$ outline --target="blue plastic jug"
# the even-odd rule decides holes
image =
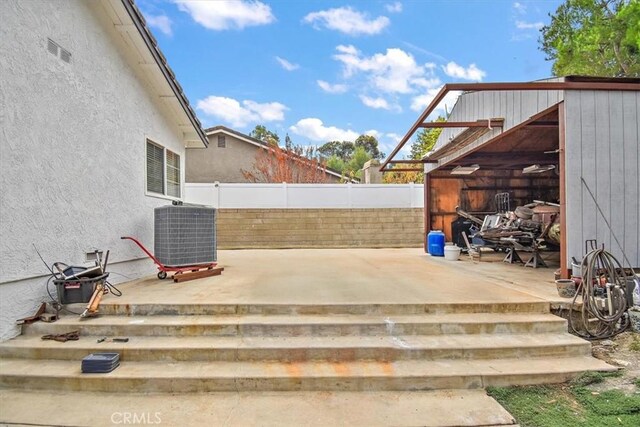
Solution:
[[[428,247],[428,252],[433,256],[444,256],[445,236],[443,232],[439,230],[434,230],[429,232],[427,237]]]

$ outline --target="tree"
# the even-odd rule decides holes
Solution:
[[[419,131],[413,144],[411,145],[410,158],[416,160],[420,160],[427,153],[433,149],[442,131],[442,128],[425,128]],[[424,173],[416,171],[412,172],[386,172],[383,177],[383,182],[388,183],[422,183],[424,180]],[[406,163],[407,164],[399,163],[393,166],[400,168],[413,169],[420,168],[421,165]],[[443,117],[439,117],[434,121],[439,122],[447,121]]]
[[[364,148],[365,152],[369,154],[370,158],[375,159],[380,159],[386,156],[385,154],[380,152],[378,146],[378,142],[376,138],[371,135],[361,135],[354,141],[355,148],[362,147]]]
[[[350,141],[331,141],[324,144],[318,148],[318,152],[324,156],[329,158],[333,156],[340,158],[344,161],[348,161],[351,157],[353,153],[354,148],[354,143]]]
[[[342,174],[344,172],[346,165],[343,159],[335,155],[333,155],[327,159],[326,164],[327,167]]]
[[[263,125],[256,125],[256,127],[250,132],[249,136],[264,142],[277,145],[279,144],[280,140],[279,136],[276,133],[269,130]]]
[[[547,54],[547,59],[554,61],[552,70],[555,75],[562,76],[575,74],[584,75],[616,77],[640,77],[640,0],[566,0],[551,17],[551,23],[541,29],[540,49]]]
[[[362,173],[361,169],[363,168],[364,164],[372,158],[370,154],[366,150],[363,146],[359,146],[355,148],[355,149],[351,158],[348,163],[347,163],[343,172],[346,175],[352,178],[354,177],[361,178]]]
[[[327,183],[327,178],[326,165],[321,162],[316,152],[314,147],[303,147],[293,144],[289,138],[288,147],[283,148],[278,145],[271,144],[259,149],[254,161],[253,167],[251,171],[242,170],[244,177],[252,182],[280,183],[284,182],[291,183]]]
[[[419,160],[427,153],[433,149],[442,131],[442,128],[425,128],[417,133],[416,141],[412,145],[410,155],[411,159]],[[447,121],[442,117],[438,117],[434,122],[442,122]]]

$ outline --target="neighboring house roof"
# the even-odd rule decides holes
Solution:
[[[205,129],[206,135],[214,135],[220,133],[224,133],[236,138],[242,141],[253,145],[262,148],[268,148],[269,144],[265,142],[222,125],[218,125],[210,128]],[[340,178],[344,177],[340,172],[327,167],[318,167],[323,170],[328,174]],[[354,182],[360,182],[357,180],[351,180]]]
[[[161,51],[156,40],[147,26],[145,19],[133,0],[102,0],[117,31],[121,33],[126,43],[131,46],[131,39],[125,37],[125,33],[132,37],[137,33],[144,43],[137,43],[133,39],[135,49],[141,51],[141,45],[145,47],[153,59],[153,63],[139,63],[144,72],[153,66],[161,75],[161,79],[165,80],[172,93],[161,93],[160,98],[164,101],[173,105],[169,106],[175,111],[183,111],[189,123],[180,123],[179,126],[183,132],[183,136],[188,146],[194,144],[208,146],[208,139],[196,115],[168,63]],[[124,22],[127,17],[120,13],[119,3],[125,10],[132,23]],[[110,4],[112,11],[108,10]]]

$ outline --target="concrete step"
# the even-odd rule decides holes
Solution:
[[[363,427],[396,425],[394,426],[461,427],[511,425],[515,423],[512,416],[482,390],[444,390],[421,392],[272,392],[267,393],[233,392],[170,394],[153,393],[149,394],[119,393],[71,392],[60,391],[50,392],[7,389],[0,391],[0,400],[3,404],[0,422],[12,425],[105,426],[133,424],[151,424],[171,426],[304,426],[311,427],[342,426]]]
[[[293,363],[271,362],[124,362],[113,372],[106,374],[81,374],[80,361],[0,359],[0,387],[64,391],[141,392],[277,391],[371,391],[458,389],[471,389],[495,386],[565,382],[583,371],[592,370],[610,371],[616,369],[593,357],[551,357],[528,359],[448,360],[401,360],[392,362],[374,361],[334,362],[316,361]]]
[[[10,358],[71,360],[78,363],[86,355],[96,352],[119,352],[122,361],[229,361],[268,361],[289,362],[324,361],[347,362],[365,360],[392,361],[400,360],[475,359],[526,358],[573,356],[585,356],[590,354],[591,346],[589,342],[566,333],[557,334],[502,334],[448,335],[401,335],[322,337],[313,336],[291,337],[131,337],[128,343],[103,342],[98,344],[95,336],[82,336],[80,340],[63,343],[41,339],[36,336],[22,336],[5,343],[0,343],[0,358]]]
[[[346,315],[399,315],[422,314],[475,313],[549,313],[550,305],[547,301],[525,302],[486,302],[466,303],[400,304],[251,304],[202,304],[186,303],[182,304],[160,303],[125,304],[114,299],[103,303],[100,307],[100,313],[104,315],[142,315],[146,316],[153,315]]]
[[[119,336],[302,336],[387,335],[393,334],[402,335],[477,334],[542,333],[563,332],[567,330],[566,320],[550,314],[528,313],[456,313],[452,314],[392,315],[387,316],[379,315],[264,315],[229,315],[207,316],[203,315],[181,316],[160,315],[156,316],[104,316],[82,320],[77,316],[66,316],[54,323],[37,322],[23,327],[23,335],[61,334],[78,329],[82,335]]]

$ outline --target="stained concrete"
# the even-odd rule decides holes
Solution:
[[[432,392],[349,392],[249,393],[163,394],[74,393],[68,392],[49,393],[0,390],[0,399],[3,403],[0,413],[0,423],[18,423],[34,425],[54,425],[77,426],[104,426],[133,424],[179,426],[323,426],[416,426],[478,426],[515,424],[513,417],[482,390],[444,390]],[[135,415],[138,422],[132,423]]]
[[[559,300],[553,280],[553,269],[533,269],[487,261],[473,264],[466,258],[456,262],[428,256],[420,249],[296,249],[292,250],[243,250],[219,252],[219,264],[225,268],[223,275],[179,283],[150,277],[120,285],[124,295],[118,298],[108,295],[104,300],[105,304],[290,304],[443,304],[548,302]]]

